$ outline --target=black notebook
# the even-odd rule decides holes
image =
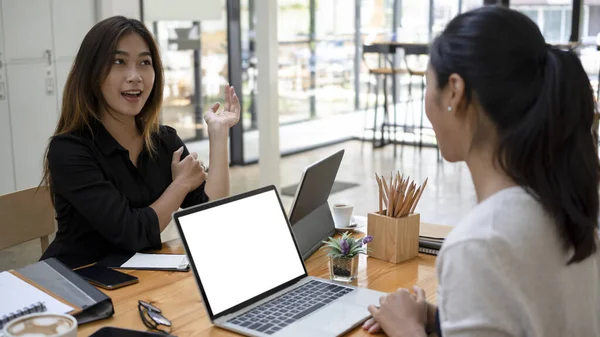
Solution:
[[[419,239],[419,252],[422,253],[432,255],[438,255],[439,251],[441,248],[443,243],[443,239],[441,240],[433,240],[421,237]]]
[[[450,226],[432,224],[426,223],[421,223],[420,229],[419,244],[419,252],[422,253],[432,255],[438,255],[439,252],[443,244],[445,239],[450,232],[454,228]]]

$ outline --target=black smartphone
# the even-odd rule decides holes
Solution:
[[[114,327],[103,327],[89,337],[164,337],[171,336],[173,335],[168,335],[146,331],[142,331],[132,330]]]
[[[78,269],[73,271],[92,284],[105,289],[112,290],[136,283],[140,280],[137,277],[120,272],[103,266],[94,265]]]

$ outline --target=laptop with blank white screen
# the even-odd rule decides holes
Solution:
[[[309,276],[306,269],[275,186],[269,186],[260,189],[178,211],[173,215],[207,311],[212,323],[217,326],[249,336],[338,336],[359,325],[370,316],[367,307],[371,304],[377,305],[384,293]]]

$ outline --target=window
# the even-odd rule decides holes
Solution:
[[[161,123],[174,127],[183,141],[200,140],[207,137],[206,126],[202,115],[214,102],[223,101],[223,86],[228,83],[228,63],[225,7],[223,7],[221,19],[217,20],[207,20],[200,23],[195,23],[191,21],[166,21],[146,22],[146,27],[151,27],[159,46],[163,63],[165,83],[161,116]]]
[[[543,19],[543,27],[542,32],[547,42],[551,43],[565,41],[564,37],[567,36],[565,27],[564,26],[565,21],[563,17],[564,11],[560,9],[548,9],[542,11]]]
[[[463,0],[462,3],[462,7],[461,12],[465,12],[479,7],[483,6],[483,0]]]
[[[571,0],[557,0],[550,2],[553,4],[540,4],[540,0],[511,0],[511,8],[519,11],[526,15],[536,23],[540,29],[544,37],[548,43],[559,43],[568,41],[571,33]]]

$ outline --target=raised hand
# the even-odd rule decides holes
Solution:
[[[239,122],[241,109],[239,99],[232,86],[227,86],[225,89],[225,102],[223,111],[219,111],[220,103],[216,103],[204,114],[204,118],[208,126],[208,130],[209,136],[217,132],[227,131],[230,128]]]

